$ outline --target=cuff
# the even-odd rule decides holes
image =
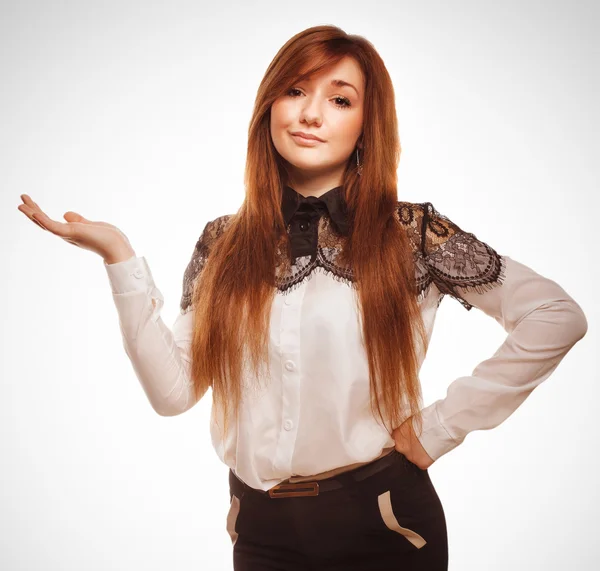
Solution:
[[[437,401],[420,411],[422,416],[423,424],[423,429],[420,437],[416,432],[413,418],[413,427],[418,439],[429,456],[435,461],[448,452],[458,446],[461,442],[454,439],[442,423],[437,410],[437,404],[441,401]]]
[[[133,256],[127,260],[111,264],[107,264],[103,262],[106,270],[113,294],[120,294],[138,291],[142,291],[146,292],[154,287],[154,280],[145,257]]]

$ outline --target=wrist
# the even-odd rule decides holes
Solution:
[[[104,263],[107,265],[115,264],[121,262],[129,260],[131,258],[136,256],[135,250],[131,249],[127,249],[117,252],[111,253],[105,256],[104,257]]]

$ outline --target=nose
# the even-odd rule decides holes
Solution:
[[[314,123],[320,126],[322,119],[321,114],[316,101],[312,101],[307,97],[307,103],[303,110],[302,117],[302,121],[310,124]]]

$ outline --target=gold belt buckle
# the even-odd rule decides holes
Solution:
[[[315,496],[319,494],[319,486],[318,482],[300,482],[296,483],[285,483],[277,485],[268,490],[269,496],[272,498],[291,497],[308,496]]]

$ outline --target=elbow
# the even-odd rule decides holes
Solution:
[[[170,417],[177,416],[183,412],[178,410],[165,408],[163,409],[155,407],[154,408],[155,411],[159,416],[164,417]]]
[[[574,320],[573,327],[574,333],[576,337],[576,342],[582,339],[586,334],[588,330],[588,322],[584,313],[580,310],[577,316]]]
[[[167,402],[160,405],[153,405],[153,409],[159,416],[164,417],[170,417],[177,416],[181,414],[187,410],[177,406],[172,403]]]
[[[588,321],[581,307],[571,298],[562,298],[547,302],[530,312],[521,322],[529,321],[535,327],[540,326],[536,333],[541,343],[546,343],[555,347],[561,347],[568,350],[584,337],[588,329]]]
[[[170,417],[177,416],[184,413],[192,406],[190,393],[186,393],[185,395],[178,395],[178,399],[171,396],[165,397],[151,403],[154,410],[159,416],[166,417]]]
[[[157,403],[153,404],[153,408],[159,416],[169,417],[181,415],[190,409],[206,394],[206,390],[203,391],[199,398],[197,398],[192,385],[188,385],[186,391],[181,394],[176,398],[166,398]]]
[[[568,318],[565,323],[565,327],[569,330],[573,345],[574,344],[581,340],[586,334],[588,330],[588,322],[585,314],[580,305],[573,300],[566,301],[569,309],[568,314]]]
[[[192,394],[189,391],[184,398],[172,399],[165,399],[159,404],[153,405],[154,410],[159,416],[168,417],[178,416],[184,413],[194,406],[198,402],[194,399]]]

